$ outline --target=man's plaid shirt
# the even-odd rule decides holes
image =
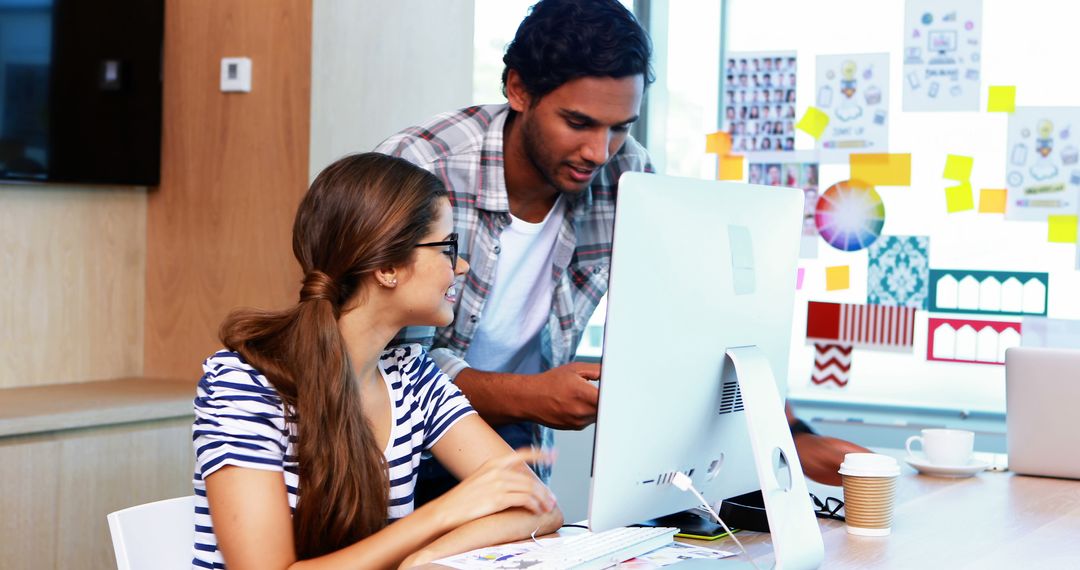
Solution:
[[[416,327],[405,330],[394,342],[420,342],[432,347],[431,354],[443,371],[453,378],[468,365],[463,358],[474,335],[495,276],[500,234],[511,222],[504,172],[503,130],[511,109],[506,104],[473,107],[438,115],[422,126],[410,127],[381,143],[375,151],[403,158],[435,174],[448,187],[461,255],[471,266],[459,295],[453,324],[437,329]],[[646,150],[629,136],[624,145],[598,173],[589,188],[578,195],[564,195],[566,214],[556,242],[551,272],[554,288],[548,321],[541,333],[541,355],[545,369],[571,362],[586,324],[607,289],[618,179],[624,171],[653,171]]]

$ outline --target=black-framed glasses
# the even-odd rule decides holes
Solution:
[[[451,260],[451,267],[456,269],[458,257],[458,233],[451,233],[446,241],[431,242],[416,244],[415,247],[440,247],[444,246],[449,248],[448,254]]]
[[[827,497],[823,502],[811,492],[810,496],[815,506],[815,515],[820,518],[824,518],[841,521],[846,521],[844,516],[837,513],[844,508],[844,502],[834,497]]]

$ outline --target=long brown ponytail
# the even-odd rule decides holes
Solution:
[[[401,159],[373,153],[344,157],[320,172],[298,208],[293,231],[293,251],[305,274],[298,304],[284,311],[237,310],[224,321],[219,332],[222,342],[268,378],[284,402],[288,419],[296,424],[300,494],[292,522],[298,559],[306,559],[336,551],[378,531],[387,523],[389,478],[383,452],[362,412],[359,389],[337,321],[350,302],[359,301],[362,280],[380,267],[405,265],[435,218],[438,198],[447,192],[435,176]]]

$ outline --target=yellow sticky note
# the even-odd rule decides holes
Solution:
[[[999,213],[1004,214],[1005,212],[1007,197],[1007,190],[1003,189],[982,189],[980,192],[979,213]]]
[[[989,86],[988,112],[1001,112],[1012,113],[1015,109],[1015,98],[1016,86]]]
[[[706,135],[706,153],[716,154],[722,156],[726,155],[731,152],[732,143],[730,134],[723,131],[720,131]]]
[[[911,164],[911,154],[870,153],[857,153],[850,155],[850,178],[874,185],[891,186],[910,186]]]
[[[1055,243],[1078,243],[1078,215],[1048,215],[1048,241]]]
[[[741,155],[729,155],[719,157],[719,167],[718,180],[742,180],[743,174],[744,157]]]
[[[973,157],[948,154],[943,177],[947,179],[963,182],[969,181],[973,164]]]
[[[826,291],[845,290],[850,288],[850,267],[846,265],[842,266],[830,266],[825,268],[826,274]]]
[[[815,107],[811,106],[807,110],[796,126],[796,128],[806,132],[816,139],[820,137],[829,123],[829,117],[826,113]]]
[[[946,188],[945,190],[947,206],[947,212],[952,213],[963,211],[974,209],[972,186],[967,181],[959,185]]]

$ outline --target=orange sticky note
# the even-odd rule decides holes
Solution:
[[[1048,215],[1048,241],[1054,243],[1078,243],[1078,215]]]
[[[718,180],[742,180],[743,174],[744,159],[743,155],[729,155],[719,157],[719,167]]]
[[[979,213],[1005,213],[1007,198],[1007,190],[1003,189],[982,189],[980,192]]]
[[[1015,98],[1016,86],[989,86],[988,112],[1001,112],[1012,113],[1015,109]]]
[[[816,139],[820,138],[830,121],[829,117],[826,113],[815,107],[811,106],[807,110],[796,126],[796,128],[804,131]]]
[[[973,165],[973,157],[948,154],[943,177],[947,179],[963,182],[969,181]]]
[[[846,265],[842,266],[830,266],[825,268],[826,272],[826,291],[845,290],[850,288],[850,267]]]
[[[945,188],[947,207],[947,212],[952,213],[962,211],[971,210],[974,208],[972,187],[969,182],[965,182],[959,185]]]
[[[911,154],[870,153],[856,153],[849,156],[850,168],[850,178],[874,185],[889,186],[910,186],[911,164]]]
[[[706,153],[716,154],[722,156],[726,155],[731,152],[732,143],[730,134],[723,131],[719,131],[706,135]]]

